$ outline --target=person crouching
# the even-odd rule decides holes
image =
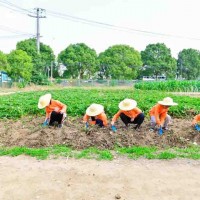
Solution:
[[[61,128],[63,125],[64,120],[66,117],[66,112],[67,106],[59,101],[51,98],[51,94],[45,94],[39,98],[38,107],[40,109],[46,108],[45,109],[46,113],[46,117],[44,122],[43,125],[43,126],[47,126],[48,125],[52,126],[56,123],[58,123],[58,127]]]
[[[199,127],[200,119],[200,114],[199,114],[195,116],[192,122],[192,126],[196,129],[194,130],[200,131],[200,125]]]
[[[149,112],[150,114],[151,120],[150,118],[151,128],[150,130],[154,131],[157,125],[159,127],[157,128],[161,128],[165,130],[169,129],[168,128],[168,125],[171,121],[171,117],[172,116],[168,115],[168,111],[171,106],[175,106],[178,105],[177,103],[173,102],[173,99],[169,97],[167,97],[162,100],[163,101],[158,101],[158,103],[154,106],[153,106]]]
[[[89,124],[93,125],[97,125],[101,127],[106,126],[107,126],[108,122],[107,121],[107,117],[104,111],[104,107],[102,105],[93,103],[94,104],[92,104],[86,109],[86,113],[83,118],[83,122],[87,125],[86,126],[87,129]]]
[[[144,120],[144,114],[140,109],[135,106],[137,106],[137,102],[135,100],[131,99],[124,99],[124,100],[120,102],[118,106],[119,106],[120,110],[113,116],[112,120],[111,125],[114,126],[114,124],[117,120],[120,117],[123,122],[126,126],[127,128],[128,124],[130,124],[132,123],[137,125],[133,128],[137,129],[135,130],[139,129]]]

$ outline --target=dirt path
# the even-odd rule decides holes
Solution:
[[[120,158],[110,162],[106,161],[63,159],[38,161],[33,158],[22,156],[14,158],[8,157],[0,157],[0,199],[5,200],[56,200],[110,200],[114,199],[131,200],[191,200],[198,200],[200,196],[200,161],[182,160],[161,161],[155,160],[150,161],[142,159],[137,161]]]

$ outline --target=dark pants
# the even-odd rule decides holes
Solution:
[[[100,125],[98,126],[103,127],[104,125],[103,126],[103,121],[99,119],[95,119],[95,117],[91,117],[92,121],[95,121],[97,125]]]
[[[137,124],[135,128],[139,128],[142,123],[143,123],[144,119],[145,115],[144,117],[144,113],[141,113],[136,116],[133,122],[132,120],[131,122],[131,118],[126,115],[123,113],[121,113],[120,116],[121,120],[123,121],[126,126],[130,123]]]
[[[58,122],[56,123],[61,124],[63,119],[63,114],[55,112],[56,111],[52,111],[51,115],[50,116],[50,120],[49,125],[52,125],[50,126],[54,125],[55,122]]]

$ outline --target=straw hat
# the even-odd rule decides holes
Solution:
[[[93,104],[90,105],[86,110],[86,114],[89,116],[96,116],[100,114],[104,111],[104,107],[102,105],[93,103]]]
[[[121,110],[128,111],[133,109],[137,106],[137,102],[135,100],[131,99],[125,99],[119,103],[119,107]]]
[[[51,98],[51,94],[46,94],[44,95],[39,98],[38,107],[40,109],[44,108],[48,105],[49,105]]]
[[[158,101],[159,104],[167,106],[172,106],[179,105],[177,103],[173,102],[173,99],[169,97],[167,97],[162,100],[164,101]]]

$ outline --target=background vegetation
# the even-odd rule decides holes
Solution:
[[[188,81],[184,80],[180,81],[176,80],[171,80],[167,81],[151,81],[153,82],[146,81],[148,82],[142,81],[135,84],[134,85],[134,86],[136,89],[147,90],[167,91],[170,92],[199,92],[200,90],[200,81],[196,81],[192,80]]]
[[[184,49],[179,52],[177,60],[172,57],[170,49],[163,43],[149,44],[141,53],[129,45],[117,44],[110,47],[98,55],[95,50],[83,43],[71,44],[59,53],[57,58],[57,60],[51,47],[42,43],[40,45],[40,54],[37,53],[36,40],[32,38],[31,39],[24,40],[17,43],[16,49],[7,55],[0,51],[0,70],[6,71],[14,80],[19,80],[24,81],[27,83],[31,82],[36,84],[45,85],[50,84],[48,78],[52,72],[54,78],[58,78],[59,74],[60,66],[64,65],[67,69],[60,75],[62,78],[79,79],[115,79],[128,80],[139,79],[143,76],[158,76],[165,75],[169,79],[184,79],[191,80],[200,78],[200,52],[195,49]]]

